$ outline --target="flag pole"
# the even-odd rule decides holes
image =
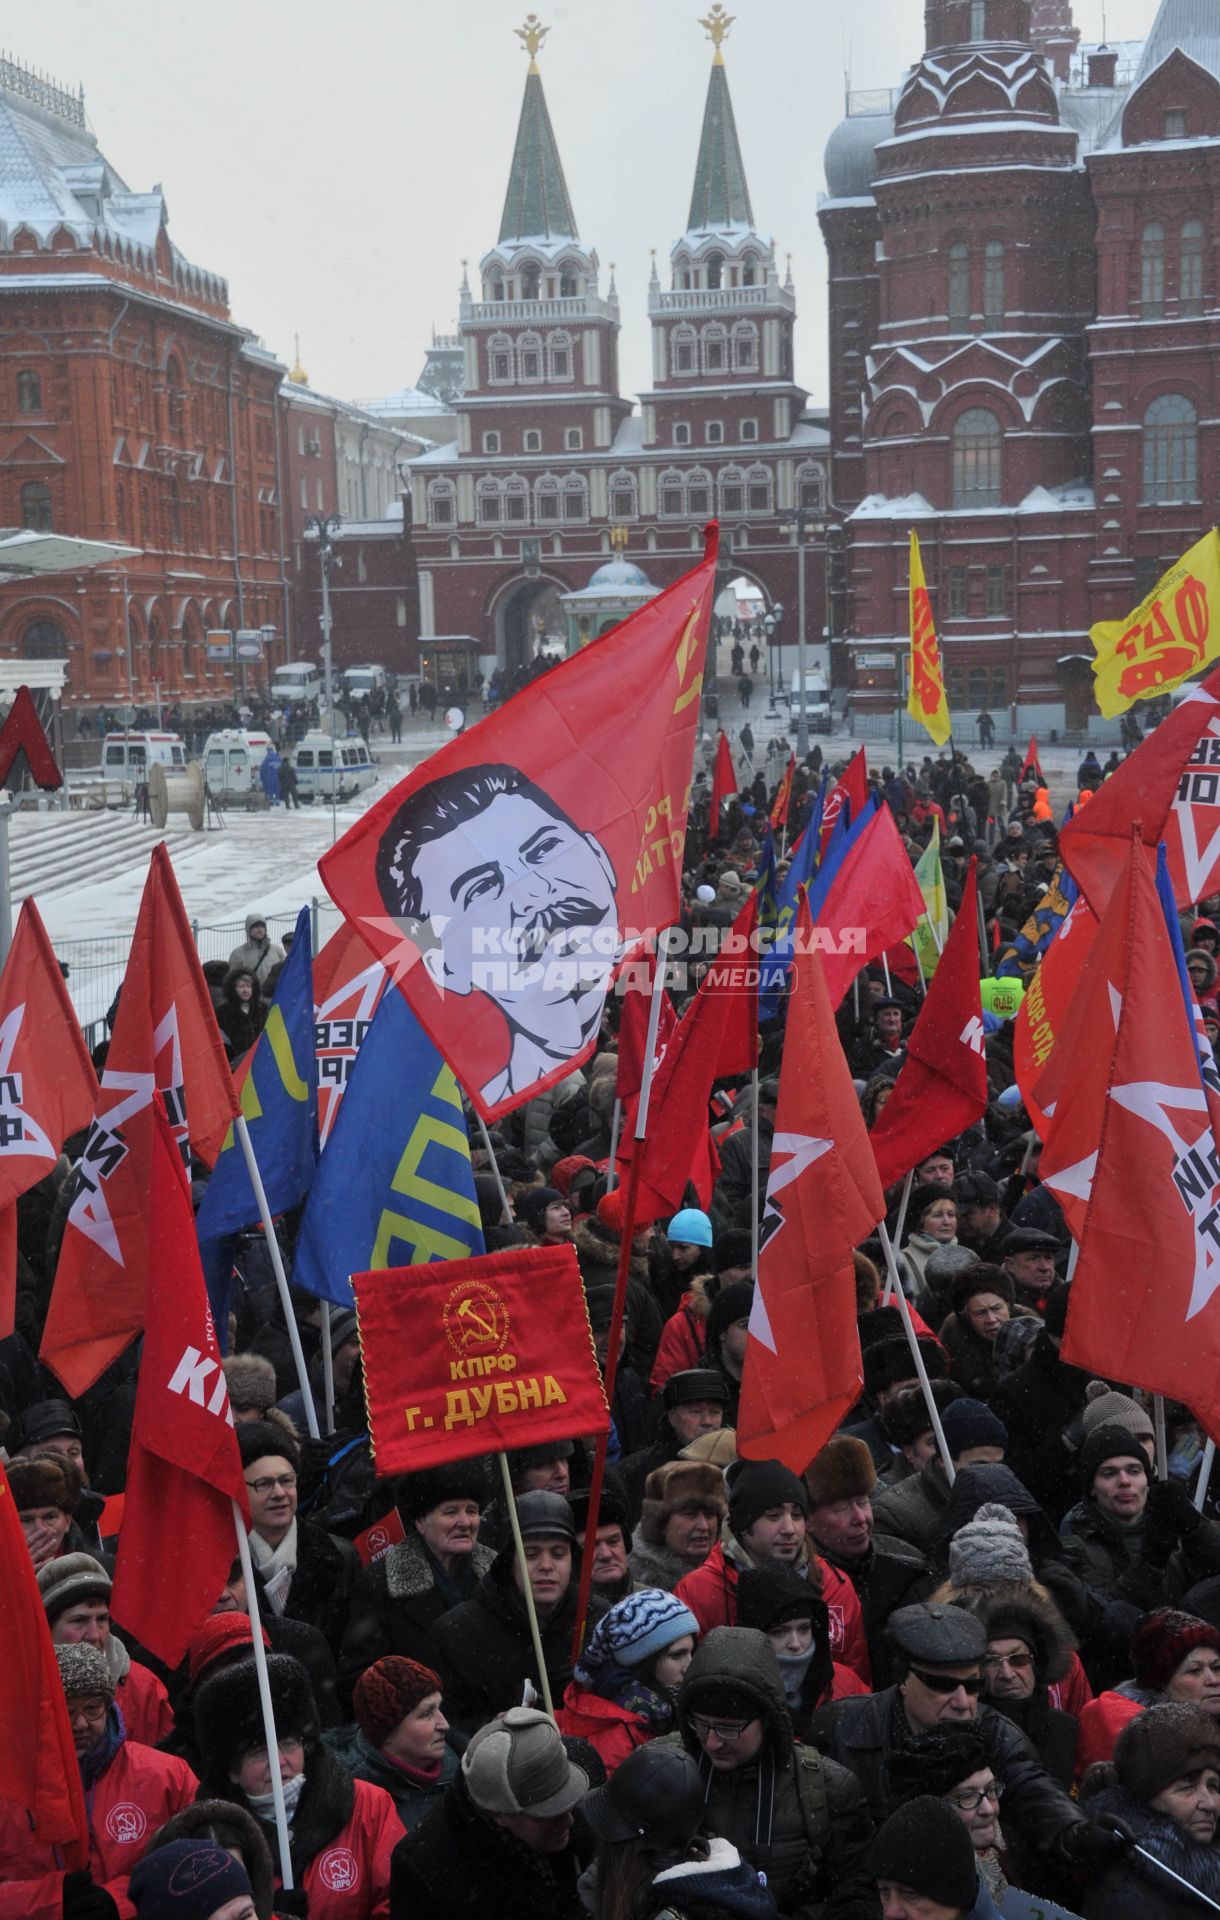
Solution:
[[[247,1532],[238,1502],[232,1500],[231,1505],[252,1633],[253,1651],[269,1765],[282,1885],[288,1891],[294,1887],[286,1810],[279,1767],[278,1740],[252,1560]]]
[[[276,1282],[302,1398],[309,1438],[320,1438],[315,1404],[281,1253],[263,1183],[244,1114],[238,1114],[234,1124],[250,1177]]]
[[[892,997],[892,984],[887,955],[883,952],[881,956],[882,966],[887,996]]]
[[[476,1107],[474,1110],[485,1150],[488,1156],[489,1169],[497,1187],[502,1211],[502,1224],[513,1225],[513,1218],[507,1193],[497,1161],[486,1123]]]
[[[952,1487],[956,1476],[942,1426],[940,1413],[931,1390],[931,1385],[911,1317],[910,1310],[898,1273],[893,1245],[883,1220],[878,1229],[884,1253],[891,1287],[898,1304],[916,1372],[937,1442],[948,1483]]]
[[[1157,1392],[1154,1396],[1153,1417],[1157,1474],[1159,1479],[1168,1480],[1166,1420],[1164,1396]]]
[[[894,1240],[897,1245],[901,1246],[914,1178],[914,1167],[908,1171],[905,1178],[895,1225]],[[888,1305],[896,1280],[896,1270],[887,1271],[886,1282],[881,1305]]]
[[[1205,1509],[1207,1495],[1216,1452],[1216,1443],[1209,1438],[1206,1442],[1201,1460],[1198,1478],[1193,1500],[1197,1510],[1202,1513]]]
[[[606,1193],[613,1191],[616,1184],[616,1163],[618,1143],[622,1118],[622,1101],[616,1096],[613,1110],[610,1146],[606,1180]]]
[[[507,1507],[518,1565],[521,1571],[523,1597],[528,1619],[534,1654],[537,1663],[542,1696],[546,1713],[554,1720],[554,1710],[548,1673],[544,1657],[536,1607],[529,1576],[515,1495],[506,1453],[501,1449],[498,1454],[504,1497]],[[582,1559],[591,1568],[593,1554],[592,1547]]]
[[[753,1281],[757,1285],[759,1250],[759,1199],[760,1177],[759,1122],[759,1070],[756,1065],[751,1072],[752,1108],[751,1135],[751,1260]]]
[[[603,1382],[607,1404],[612,1413],[621,1340],[636,1207],[647,1133],[648,1114],[655,1067],[656,1042],[667,966],[669,928],[661,930],[653,981],[632,1152],[624,1194],[622,1233]],[[589,1490],[585,1541],[595,1540],[605,1471],[609,1436],[609,1429],[597,1438]],[[582,1649],[591,1587],[593,1553],[583,1553],[577,1603],[572,1658],[577,1659]]]
[[[324,1299],[321,1303],[322,1311],[321,1329],[325,1420],[327,1437],[333,1436],[335,1429],[335,1403],[333,1357],[331,1345],[331,1306],[329,1301]]]

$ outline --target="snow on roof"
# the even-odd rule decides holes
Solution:
[[[919,492],[902,496],[891,497],[881,494],[873,494],[866,497],[848,517],[852,521],[906,519],[935,517],[937,511]]]
[[[385,396],[356,402],[363,410],[371,414],[401,415],[413,413],[432,417],[453,412],[453,408],[437,396],[417,387],[405,387]]]
[[[456,463],[459,457],[459,443],[455,440],[444,444],[433,447],[429,451],[411,459],[409,464],[413,472],[418,467],[451,465]]]

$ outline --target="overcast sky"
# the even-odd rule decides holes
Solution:
[[[376,396],[416,381],[431,331],[454,327],[462,258],[476,261],[496,239],[527,61],[512,31],[530,8],[501,0],[211,0],[202,11],[179,0],[58,0],[12,14],[13,56],[71,87],[84,83],[88,115],[102,151],[134,190],[164,186],[174,241],[192,260],[228,278],[234,316],[291,363],[294,331],[314,386],[352,399]],[[696,20],[708,9],[696,0],[529,0],[553,29],[539,61],[581,236],[615,267],[623,312],[622,387],[635,393],[649,378],[646,296],[650,246],[663,265],[686,220],[711,50]],[[825,141],[842,114],[845,69],[854,89],[891,86],[922,49],[923,0],[740,0],[725,54],[756,221],[792,259],[798,304],[796,373],[820,403],[825,400],[825,263],[816,216]],[[1155,16],[1157,0],[1075,0],[1075,17],[1086,40],[1100,39],[1104,12],[1111,38],[1142,37]]]

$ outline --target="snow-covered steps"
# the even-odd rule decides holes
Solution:
[[[116,878],[134,868],[146,868],[154,845],[164,838],[176,864],[215,837],[172,824],[162,833],[128,813],[99,811],[37,814],[23,813],[10,818],[11,895],[15,904],[33,894],[38,900]]]

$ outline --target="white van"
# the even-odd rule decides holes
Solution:
[[[103,738],[102,773],[107,777],[131,780],[136,785],[144,783],[150,765],[159,763],[168,768],[184,769],[187,764],[187,751],[183,737],[175,733],[156,731],[109,732]]]
[[[378,776],[376,766],[364,741],[358,736],[336,736],[332,743],[331,734],[319,730],[307,733],[292,749],[290,760],[296,774],[298,797],[303,800],[335,797],[344,799],[372,785]]]
[[[375,664],[352,666],[344,670],[343,678],[345,690],[349,698],[373,697],[379,692],[385,692],[387,685],[387,672],[383,666]]]
[[[274,743],[268,733],[228,727],[208,735],[203,754],[203,770],[208,789],[218,801],[240,800],[261,792],[259,769]]]
[[[276,667],[272,676],[271,695],[273,699],[307,703],[321,700],[324,687],[324,676],[318,665],[312,661],[299,660]]]
[[[805,708],[808,726],[811,731],[829,733],[832,729],[832,719],[830,693],[823,671],[819,668],[805,672]],[[801,706],[800,670],[793,673],[788,699],[791,724],[797,724]]]

